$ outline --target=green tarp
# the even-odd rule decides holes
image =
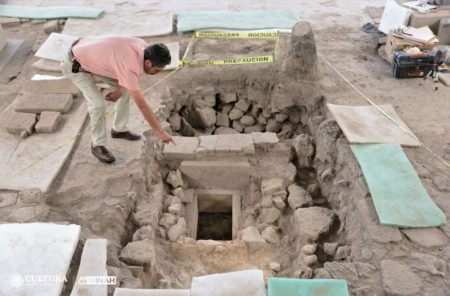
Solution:
[[[177,14],[177,32],[185,32],[209,29],[252,30],[265,29],[291,29],[300,20],[293,12],[286,10],[265,10],[263,11],[242,11],[238,12],[220,11],[200,11],[186,12]]]
[[[104,10],[100,9],[83,7],[73,6],[66,6],[44,7],[26,6],[22,6],[0,5],[0,16],[5,17],[21,18],[30,19],[49,19],[74,18],[97,18],[102,14]]]
[[[350,146],[360,165],[368,185],[374,204],[377,214],[382,225],[395,226],[404,228],[436,227],[446,223],[446,218],[444,214],[430,198],[420,180],[414,168],[398,144],[352,144]]]
[[[349,296],[347,284],[345,280],[327,279],[299,279],[277,278],[269,278],[268,283],[268,296],[338,296]]]

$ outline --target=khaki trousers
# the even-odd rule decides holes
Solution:
[[[82,92],[88,103],[88,110],[90,117],[90,121],[93,144],[97,146],[106,146],[107,141],[106,124],[106,100],[95,84],[99,82],[105,82],[114,89],[118,87],[118,81],[114,79],[101,76],[85,72],[72,73],[72,61],[68,54],[61,65],[64,76],[72,81],[80,90]],[[130,96],[128,92],[124,90],[123,94],[114,105],[114,109],[113,130],[120,132],[128,131],[129,108]]]

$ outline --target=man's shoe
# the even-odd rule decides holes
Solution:
[[[94,156],[99,160],[102,162],[107,163],[111,163],[115,161],[115,158],[109,150],[104,146],[96,146],[92,145],[91,147],[91,151]]]
[[[140,139],[141,137],[141,135],[130,131],[120,132],[114,131],[112,128],[111,130],[111,134],[112,138],[120,138],[125,139],[131,141],[135,141]]]

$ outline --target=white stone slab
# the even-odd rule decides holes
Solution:
[[[40,59],[31,65],[38,70],[53,72],[62,72],[60,64],[60,62],[52,60],[44,59]]]
[[[74,286],[70,295],[73,296],[83,295],[98,296],[107,296],[107,285],[83,285],[79,278],[83,281],[83,277],[106,277],[107,275],[106,263],[107,257],[107,239],[88,239],[84,245],[76,280]]]
[[[177,68],[179,63],[179,57],[180,47],[178,42],[174,43],[168,43],[166,44],[169,49],[171,56],[171,63],[164,68],[164,70],[172,70]]]
[[[415,136],[413,138],[407,134],[399,127],[376,108],[370,105],[366,106],[347,106],[327,104],[328,108],[339,125],[350,143],[393,143],[411,147],[419,146]],[[414,135],[413,133],[399,117],[391,105],[380,105],[379,107],[398,123],[406,129],[410,134]]]
[[[6,148],[5,156],[0,156],[0,189],[21,190],[32,188],[39,188],[43,193],[47,191],[70,153],[86,118],[87,112],[87,108],[85,100],[74,100],[71,110],[63,116],[64,125],[56,132],[51,134],[35,134],[25,139],[18,140],[18,136],[13,138],[3,132],[0,125],[0,138],[2,141],[2,155],[5,146]],[[3,112],[10,112],[12,107],[11,105]]]
[[[0,53],[0,71],[2,71],[10,61],[13,57],[22,44],[24,40],[7,39],[7,40],[3,48]]]
[[[28,224],[1,224],[0,227],[0,295],[60,296],[66,274],[79,239],[80,231],[80,225],[61,225],[46,223],[32,223]]]
[[[404,7],[398,4],[396,0],[387,0],[380,23],[379,27],[378,29],[382,32],[386,34],[391,30],[402,25],[407,25],[410,17],[411,13],[410,9]]]
[[[190,290],[186,289],[134,289],[120,288],[116,288],[113,296],[190,296]]]
[[[60,62],[64,59],[68,52],[71,45],[78,37],[71,36],[66,34],[55,33],[51,33],[45,42],[41,46],[36,53],[35,56],[40,58],[47,59]]]
[[[192,281],[191,296],[218,296],[241,295],[264,296],[266,295],[263,273],[263,270],[244,270],[240,271],[219,274],[215,274],[197,277],[194,277]]]
[[[117,10],[113,12],[104,13],[99,19],[75,19],[69,18],[66,23],[63,32],[64,34],[83,37],[87,36],[110,35],[114,35],[140,37],[146,37],[166,35],[172,33],[173,27],[173,15],[171,11],[144,9],[136,12],[132,12],[123,10]]]

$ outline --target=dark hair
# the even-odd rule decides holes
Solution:
[[[165,44],[159,43],[158,44],[154,44],[149,46],[145,48],[144,53],[144,60],[149,60],[151,61],[153,66],[158,67],[162,67],[167,65],[171,63],[171,57],[170,52],[168,48]]]

